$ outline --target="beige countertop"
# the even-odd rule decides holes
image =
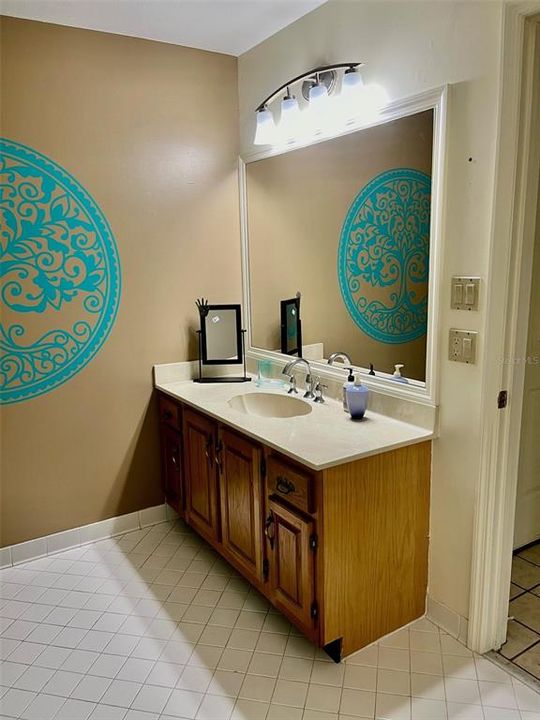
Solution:
[[[236,395],[256,392],[273,393],[286,396],[286,390],[271,390],[257,387],[255,383],[198,384],[191,381],[176,381],[172,382],[156,382],[157,389],[268,446],[317,471],[334,466],[430,439],[434,437],[433,431],[367,410],[365,417],[359,421],[353,421],[336,400],[329,399],[323,404],[315,403],[311,400],[306,400],[312,407],[311,414],[289,418],[267,418],[248,414],[230,407],[228,401]],[[303,398],[301,393],[295,397]]]

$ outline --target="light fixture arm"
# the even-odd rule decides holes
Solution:
[[[365,64],[357,61],[352,63],[343,63],[332,65],[317,67],[294,78],[289,80],[274,91],[262,102],[256,107],[256,112],[263,110],[269,102],[270,102],[284,90],[290,86],[304,80],[317,79],[319,74],[325,72],[329,72],[341,69],[357,69]]]

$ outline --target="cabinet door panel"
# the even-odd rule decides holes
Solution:
[[[225,548],[243,568],[249,574],[257,580],[262,580],[262,544],[260,450],[258,446],[248,440],[226,430],[222,430],[220,440],[220,453],[222,466],[221,483],[221,501],[222,541]]]
[[[314,597],[313,553],[310,547],[310,539],[313,529],[313,522],[287,509],[279,503],[270,498],[269,503],[270,512],[266,525],[270,555],[270,577],[272,598],[276,605],[284,608],[297,619],[299,623],[305,627],[312,626],[311,610]]]
[[[183,510],[182,493],[181,450],[181,436],[179,432],[168,425],[162,424],[161,428],[162,466],[162,471],[163,489],[166,501],[170,505],[181,514]]]
[[[218,527],[216,471],[214,452],[216,433],[216,424],[209,419],[187,409],[184,413],[184,449],[186,480],[186,513],[189,523],[203,535],[212,540],[217,540],[219,536]]]

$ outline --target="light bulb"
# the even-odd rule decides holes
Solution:
[[[285,142],[289,142],[297,138],[300,131],[300,111],[297,99],[293,96],[287,95],[282,99],[281,106],[281,116],[278,128],[278,133],[281,140]]]
[[[389,100],[388,95],[385,89],[381,86],[377,84],[371,84],[365,87],[368,100],[371,107],[379,111],[386,105],[388,104]]]
[[[324,134],[328,128],[329,122],[330,99],[328,93],[327,87],[319,82],[317,82],[309,89],[309,98],[308,111],[306,114],[307,125],[306,132],[311,136]]]
[[[267,107],[264,107],[257,111],[256,119],[257,117],[256,131],[254,141],[254,145],[270,145],[275,142],[276,132],[276,128],[273,115]]]
[[[319,82],[317,82],[310,88],[309,93],[309,101],[311,109],[316,111],[320,108],[324,108],[327,104],[329,96],[327,87]]]
[[[379,115],[381,110],[388,102],[388,96],[384,88],[377,84],[370,84],[363,87],[361,106],[361,116],[367,120],[375,119]]]
[[[388,97],[386,91],[380,85],[374,84],[364,84],[360,75],[357,71],[353,72],[347,71],[343,77],[341,94],[340,95],[340,114],[344,123],[346,124],[352,121],[364,123],[372,122],[377,119],[381,110],[388,102]],[[353,77],[358,75],[358,79]]]
[[[339,114],[342,121],[345,125],[348,121],[361,114],[362,104],[362,95],[364,87],[362,77],[356,69],[350,68],[344,72],[342,80],[341,92],[339,98]]]
[[[342,79],[342,92],[347,93],[352,90],[354,90],[362,86],[363,84],[362,78],[359,71],[354,68],[348,68],[345,72]]]

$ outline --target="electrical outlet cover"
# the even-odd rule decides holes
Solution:
[[[478,333],[474,331],[462,330],[452,328],[449,332],[449,342],[448,357],[450,361],[472,364],[476,363],[476,350]]]

